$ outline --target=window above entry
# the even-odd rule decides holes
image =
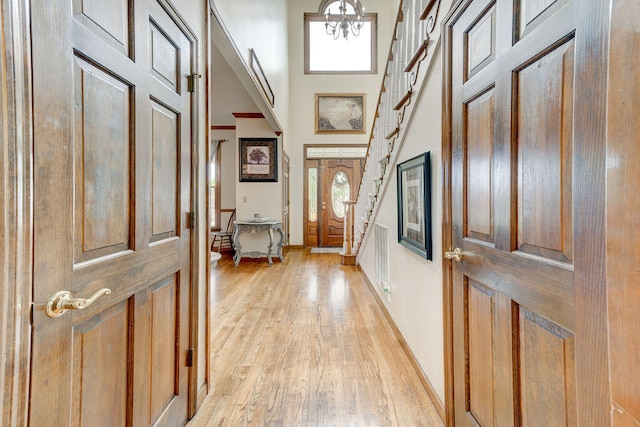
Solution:
[[[323,0],[320,4],[318,13],[304,13],[305,32],[304,45],[305,57],[305,74],[373,74],[377,72],[377,13],[367,13],[361,18],[362,26],[357,35],[349,30],[348,38],[344,38],[341,32],[336,40],[331,33],[331,27],[325,23],[338,15],[341,1],[337,0]],[[360,13],[359,3],[352,0],[345,0],[346,14],[355,21]]]

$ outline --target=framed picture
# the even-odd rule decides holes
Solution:
[[[315,133],[365,133],[365,107],[366,101],[365,94],[315,94]]]
[[[240,153],[240,182],[278,182],[277,159],[277,138],[240,138],[240,145],[239,149]]]
[[[402,245],[428,260],[432,260],[431,206],[430,153],[427,152],[397,165],[398,222],[398,242]]]
[[[274,107],[275,101],[275,97],[272,89],[265,75],[254,49],[250,49],[250,60],[251,68],[259,83],[261,88],[265,95],[271,106]]]

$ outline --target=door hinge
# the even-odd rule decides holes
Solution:
[[[195,211],[193,211],[189,213],[188,218],[189,216],[189,221],[188,228],[191,229],[195,229],[196,218]]]
[[[194,361],[194,350],[193,348],[189,348],[187,351],[186,364],[187,367],[193,367]]]
[[[193,73],[187,77],[188,87],[188,92],[195,92],[196,84],[196,79],[201,78],[201,74],[197,73]]]

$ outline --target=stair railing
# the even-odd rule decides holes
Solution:
[[[370,225],[375,219],[378,207],[378,203],[391,171],[390,165],[394,164],[393,160],[402,142],[399,137],[408,121],[408,109],[412,102],[417,89],[420,66],[428,57],[428,47],[431,41],[431,35],[436,26],[441,0],[404,0],[400,3],[384,76],[382,83],[361,179],[358,196],[353,207],[354,229],[353,247],[359,261],[360,248],[364,246],[370,233]]]

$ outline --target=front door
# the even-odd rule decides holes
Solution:
[[[357,183],[360,178],[360,159],[321,159],[320,164],[320,189],[321,221],[319,225],[320,233],[320,247],[333,247],[342,246],[344,241],[345,209],[343,202],[350,200],[357,195]]]
[[[460,2],[445,23],[451,103],[451,247],[462,249],[461,259],[452,266],[453,397],[456,426],[524,426],[607,425],[606,390],[606,316],[602,275],[602,256],[604,140],[597,137],[602,117],[602,90],[605,52],[603,2],[588,0],[473,0]]]
[[[187,418],[190,271],[191,127],[191,100],[186,77],[191,74],[193,44],[176,22],[167,1],[32,1],[33,106],[34,114],[34,293],[30,425],[74,426],[183,425]],[[86,299],[75,301],[78,309],[65,310],[64,297]]]

